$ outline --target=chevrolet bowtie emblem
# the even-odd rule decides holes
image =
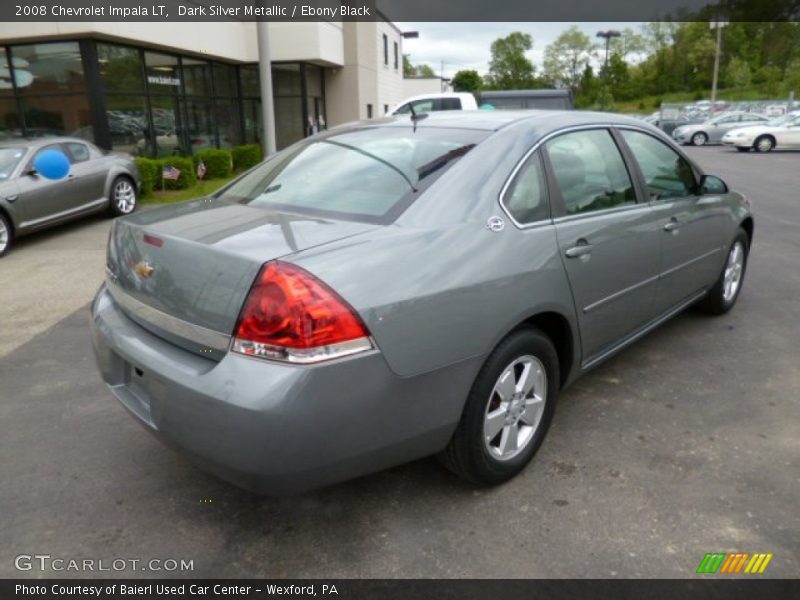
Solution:
[[[135,265],[133,269],[136,274],[140,277],[144,279],[151,277],[155,269],[152,265],[145,261],[140,261]]]

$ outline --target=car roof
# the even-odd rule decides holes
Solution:
[[[420,94],[403,99],[399,104],[404,104],[416,100],[434,98],[448,98],[472,96],[472,94],[468,92],[432,92],[434,93]]]
[[[599,124],[612,124],[641,126],[642,120],[631,117],[610,113],[586,111],[529,109],[530,110],[485,110],[463,111],[436,111],[425,113],[426,117],[416,121],[417,128],[437,128],[470,129],[496,131],[520,123],[526,122],[544,133],[572,126]],[[357,122],[350,125],[354,127],[408,127],[411,123],[411,116],[402,115]]]

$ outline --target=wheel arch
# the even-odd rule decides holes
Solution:
[[[559,362],[560,380],[559,384],[562,389],[569,379],[575,364],[575,358],[577,351],[577,347],[572,325],[564,315],[556,311],[550,310],[537,313],[527,318],[514,327],[511,332],[527,327],[534,327],[540,330],[548,337],[555,347]]]
[[[752,243],[754,234],[754,222],[752,217],[748,216],[740,223],[740,227],[746,232],[748,239],[748,248],[752,247]]]
[[[11,235],[15,236],[17,232],[17,227],[15,222],[11,214],[7,209],[1,202],[0,205],[0,213],[5,217],[8,222],[11,229]]]

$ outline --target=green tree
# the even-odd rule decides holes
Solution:
[[[726,84],[733,87],[742,88],[748,87],[752,81],[752,73],[749,64],[744,60],[738,57],[733,57],[727,65],[725,73],[725,80]]]
[[[406,78],[413,78],[415,75],[415,70],[413,65],[410,60],[410,54],[403,54],[403,76]]]
[[[485,79],[486,86],[500,90],[527,89],[533,86],[535,80],[534,76],[535,70],[531,61],[525,56],[526,52],[531,50],[533,46],[532,37],[528,34],[517,31],[496,40],[490,45],[491,56],[488,73]]]
[[[579,85],[575,95],[575,103],[578,108],[588,108],[594,105],[598,100],[601,90],[600,81],[595,75],[592,66],[587,64],[583,71]]]
[[[433,78],[438,77],[432,67],[426,64],[420,64],[415,67],[416,77],[425,78]]]
[[[561,34],[558,38],[545,48],[544,65],[545,75],[557,84],[571,88],[573,91],[577,91],[581,76],[593,55],[595,47],[590,38],[576,26],[573,26]]]
[[[622,60],[626,60],[631,55],[645,54],[647,46],[643,35],[636,32],[629,28],[626,28],[621,31],[620,37],[615,38],[611,38],[609,47],[611,55],[618,55]]]
[[[476,70],[462,70],[455,73],[451,81],[455,91],[460,92],[470,92],[474,94],[480,91],[483,85],[483,80]]]
[[[437,76],[433,68],[426,64],[412,65],[409,54],[403,54],[403,74],[404,78],[435,78]]]

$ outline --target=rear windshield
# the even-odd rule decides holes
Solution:
[[[391,222],[412,202],[416,196],[486,136],[490,132],[458,129],[377,127],[350,131],[309,138],[281,152],[222,191],[217,198],[259,207],[324,217],[349,219],[380,223]]]

